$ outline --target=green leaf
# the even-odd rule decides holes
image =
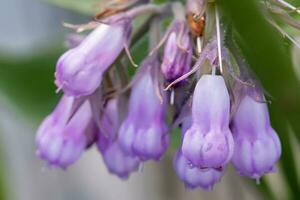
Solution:
[[[6,94],[15,104],[19,108],[30,115],[30,117],[35,117],[40,118],[46,115],[53,107],[59,96],[55,92],[56,88],[54,84],[54,74],[55,66],[56,62],[62,51],[63,50],[57,50],[48,51],[41,54],[25,60],[16,60],[12,58],[0,58],[0,90]]]
[[[93,16],[94,15],[101,9],[101,4],[102,0],[41,0],[43,1],[54,5],[62,8],[71,10],[77,12],[81,13],[81,14]]]

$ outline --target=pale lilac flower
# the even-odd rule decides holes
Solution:
[[[138,170],[139,166],[139,159],[136,157],[125,154],[117,141],[112,141],[108,142],[107,147],[102,151],[103,159],[110,173],[114,174],[120,177],[121,178],[128,178],[131,172]],[[99,139],[98,141],[97,145],[98,143],[99,145]],[[103,144],[103,140],[101,143]]]
[[[180,150],[175,155],[173,164],[176,172],[178,176],[184,183],[186,187],[190,189],[194,189],[198,187],[200,187],[206,190],[212,190],[213,187],[215,183],[219,182],[224,172],[213,169],[201,169],[191,165],[189,161],[185,158]]]
[[[73,115],[73,106],[75,102],[74,97],[63,96],[61,100],[55,110],[47,117],[45,119],[40,126],[37,132],[36,140],[37,150],[37,155],[42,159],[48,162],[49,166],[56,166],[60,167],[65,168],[76,161],[80,156],[87,146],[90,141],[89,132],[93,131],[92,116],[91,108],[89,102],[85,101],[78,109]]]
[[[188,189],[193,189],[199,187],[200,187],[206,190],[210,190],[213,188],[214,184],[218,182],[221,178],[224,170],[221,171],[210,168],[202,169],[192,165],[190,161],[188,161],[184,155],[183,155],[181,150],[179,149],[176,153],[173,160],[173,166],[177,174],[181,181],[183,181],[185,185]],[[182,138],[183,138],[187,130],[191,127],[192,123],[192,119],[191,115],[189,115],[183,119],[181,126],[181,132]]]
[[[149,66],[141,66],[147,68],[136,82],[132,89],[131,95],[129,101],[128,115],[122,124],[119,131],[119,142],[124,151],[132,155],[136,155],[140,157],[140,159],[145,160],[152,159],[159,160],[168,147],[169,139],[167,132],[167,126],[165,121],[166,109],[165,93],[162,94],[163,101],[162,103],[157,93],[154,78],[151,73],[151,68],[159,67],[156,62],[150,62],[145,61],[143,65],[151,65]]]
[[[118,99],[112,99],[108,101],[106,106],[100,122],[101,128],[100,132],[98,133],[97,144],[98,148],[101,152],[103,157],[104,162],[108,169],[111,173],[115,174],[121,178],[127,178],[131,172],[136,171],[139,166],[139,160],[137,157],[128,155],[124,153],[119,144],[117,140],[117,135],[120,124],[120,110],[118,107]]]
[[[71,34],[67,35],[67,36],[65,40],[65,46],[69,49],[77,47],[84,39],[85,37],[83,35],[75,34]]]
[[[164,76],[168,81],[172,81],[178,78],[189,71],[192,59],[192,45],[187,25],[183,22],[179,21],[174,21],[170,28],[164,50],[164,54],[161,66],[162,71]]]
[[[83,96],[91,94],[97,89],[102,80],[103,74],[114,61],[123,49],[124,46],[128,41],[131,30],[131,25],[128,19],[109,24],[101,24],[94,30],[76,47],[65,52],[58,61],[55,74],[56,80],[55,82],[58,88],[63,90],[67,95],[76,96]]]
[[[183,155],[194,165],[201,168],[221,168],[225,166],[232,157],[234,143],[229,126],[230,99],[224,80],[222,76],[203,75],[198,82],[194,91],[192,109],[192,116],[193,122],[191,128],[188,129],[184,136],[182,148]]]
[[[203,0],[187,0],[186,6],[187,10],[188,13],[192,13],[198,15],[203,11],[204,11],[203,8],[204,10],[205,1]]]
[[[241,175],[248,176],[252,178],[257,179],[266,173],[272,171],[281,154],[281,145],[277,134],[271,126],[269,116],[267,105],[265,102],[258,102],[257,99],[253,99],[253,89],[244,89],[245,94],[244,94],[233,117],[232,126],[231,125],[235,144],[235,148],[232,160],[234,166]],[[261,99],[264,100],[263,96]]]

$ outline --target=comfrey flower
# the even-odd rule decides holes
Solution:
[[[173,164],[175,170],[178,177],[184,182],[185,186],[189,189],[194,189],[200,187],[206,190],[211,190],[213,187],[215,183],[219,182],[223,174],[224,170],[217,170],[210,168],[202,169],[198,167],[192,165],[190,161],[188,161],[184,155],[183,155],[181,150],[179,149],[176,153],[174,157]],[[181,128],[182,137],[183,139],[184,135],[192,123],[192,117],[187,117],[183,120]]]
[[[106,24],[102,23],[85,38],[79,45],[74,48],[69,50],[61,56],[57,63],[55,75],[56,79],[55,83],[59,89],[63,89],[65,94],[73,96],[83,96],[91,94],[97,89],[101,82],[103,74],[118,56],[128,42],[131,31],[131,21],[122,15],[120,16],[112,17]]]
[[[73,114],[74,110],[75,98],[71,97],[63,96],[61,100],[55,110],[47,117],[45,119],[40,126],[37,132],[36,140],[37,150],[37,155],[42,159],[48,162],[49,166],[56,166],[60,167],[65,168],[76,161],[84,150],[88,145],[90,143],[88,134],[94,134],[92,119],[92,114],[90,105],[88,101],[86,101],[79,107],[77,111]]]
[[[148,160],[150,159],[159,160],[168,147],[169,137],[167,133],[168,129],[165,121],[166,111],[166,105],[165,94],[162,94],[162,102],[157,93],[155,79],[152,75],[153,69],[158,68],[158,63],[155,57],[150,57],[142,64],[141,68],[145,68],[133,87],[131,93],[129,101],[128,115],[122,124],[119,131],[119,142],[124,151],[132,155],[136,155],[143,160]]]
[[[173,164],[175,169],[178,176],[184,183],[186,187],[190,189],[194,189],[198,187],[200,187],[206,190],[211,190],[213,187],[215,183],[219,182],[224,172],[213,169],[201,169],[197,167],[193,166],[192,167],[190,163],[185,157],[179,149],[175,155],[175,156]]]
[[[241,100],[233,117],[232,125],[231,126],[235,144],[235,148],[232,160],[233,164],[240,174],[246,176],[256,179],[260,178],[263,175],[273,170],[273,167],[278,160],[281,154],[281,147],[279,139],[275,131],[271,126],[269,116],[267,105],[264,101],[263,94],[255,88],[244,87],[242,90]],[[255,96],[252,94],[258,94]]]
[[[162,71],[165,78],[169,81],[173,81],[189,71],[192,59],[192,45],[191,40],[189,36],[189,30],[187,26],[184,21],[175,21],[171,26],[168,31],[168,36],[164,50],[164,54],[161,66]]]
[[[124,179],[129,177],[130,173],[135,171],[138,170],[140,161],[137,157],[135,157],[125,154],[118,143],[117,141],[111,142],[107,141],[108,143],[106,148],[102,151],[103,159],[110,173],[114,174]],[[101,139],[105,140],[105,137]]]
[[[221,76],[207,75],[203,75],[198,82],[194,92],[192,108],[192,116],[193,122],[191,128],[186,131],[183,141],[182,150],[184,156],[194,165],[201,168],[222,168],[230,161],[233,151],[233,147],[234,145],[229,125],[230,100],[224,80]]]
[[[118,103],[118,99],[112,99],[108,101],[101,119],[100,126],[101,124],[101,129],[98,133],[97,138],[97,144],[98,148],[102,154],[105,163],[108,169],[111,173],[115,174],[121,178],[127,178],[131,172],[136,171],[139,166],[139,160],[137,157],[128,155],[124,153],[119,144],[117,140],[118,135],[117,135],[120,124],[120,116],[121,116],[119,107]]]

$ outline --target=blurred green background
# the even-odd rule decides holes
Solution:
[[[265,10],[260,9],[261,2],[250,0],[245,1],[227,0],[217,0],[226,21],[232,25],[235,39],[239,45],[246,61],[259,78],[266,90],[272,97],[272,102],[270,106],[272,123],[280,136],[282,143],[283,154],[278,169],[278,173],[266,176],[259,185],[255,185],[252,181],[239,177],[230,169],[221,184],[211,194],[200,191],[186,191],[177,179],[172,171],[171,159],[167,159],[159,166],[154,163],[147,164],[143,172],[136,175],[128,182],[122,182],[107,173],[99,155],[93,150],[71,169],[66,172],[55,170],[43,170],[43,164],[34,156],[34,136],[37,125],[51,110],[59,97],[55,92],[54,79],[54,70],[57,59],[65,49],[63,44],[65,36],[70,31],[62,27],[62,21],[78,24],[87,22],[94,13],[100,8],[99,0],[42,0],[11,0],[1,2],[0,11],[0,141],[0,199],[117,199],[266,199],[296,199],[300,197],[299,176],[300,110],[300,92],[299,81],[300,59],[300,50],[279,34],[267,23]],[[300,36],[300,32],[282,23],[282,27],[296,38]],[[146,55],[144,51],[136,50],[132,53],[137,60]],[[293,5],[300,6],[300,1],[290,1]],[[292,14],[300,23],[300,15]],[[142,41],[140,45],[146,45]],[[142,48],[137,45],[136,49]]]

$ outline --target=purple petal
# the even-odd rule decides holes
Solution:
[[[125,29],[126,27],[115,25],[111,25],[101,24],[82,41],[79,46],[64,53],[58,61],[55,74],[56,78],[55,82],[58,88],[62,88],[65,94],[73,96],[85,96],[94,92],[98,87],[102,80],[102,75],[113,62],[123,49],[124,44],[128,40],[124,37]]]
[[[173,81],[188,72],[191,66],[192,56],[192,46],[190,38],[188,31],[188,27],[184,23],[175,21],[170,28],[172,30],[167,40],[164,51],[164,55],[161,66],[162,72],[165,77],[168,81]],[[184,31],[181,30],[184,28]],[[181,45],[181,48],[178,46]]]
[[[186,132],[184,136],[182,148],[183,155],[194,165],[203,168],[217,168],[225,166],[232,156],[234,143],[232,137],[231,132],[229,129],[229,113],[230,107],[229,97],[224,80],[221,76],[203,75],[198,82],[196,86],[193,98],[192,113],[192,118],[193,122],[191,127]]]
[[[67,115],[72,113],[70,111],[74,102],[72,97],[63,97],[61,101],[58,105],[54,112],[49,115],[42,123],[39,128],[37,132],[36,140],[37,148],[37,153],[40,158],[47,161],[49,165],[57,166],[65,168],[76,161],[87,146],[87,141],[86,132],[90,125],[91,127],[91,120],[92,118],[90,105],[87,100],[76,112],[72,117]],[[64,112],[61,108],[65,106],[66,110]],[[69,120],[65,120],[70,117],[71,117]]]
[[[189,162],[183,155],[181,151],[177,151],[176,155],[175,156],[173,164],[177,174],[180,179],[185,183],[186,187],[190,189],[194,189],[198,187],[200,187],[206,190],[211,190],[213,187],[215,183],[219,182],[223,174],[223,172],[212,169],[200,169],[196,167],[192,167]]]
[[[257,179],[264,174],[272,171],[273,167],[279,158],[281,154],[281,147],[279,139],[276,133],[272,128],[270,124],[267,107],[266,103],[256,102],[252,97],[245,95],[238,107],[236,112],[233,117],[232,130],[234,138],[235,145],[235,149],[232,161],[235,167],[241,175],[249,176],[249,177]]]

